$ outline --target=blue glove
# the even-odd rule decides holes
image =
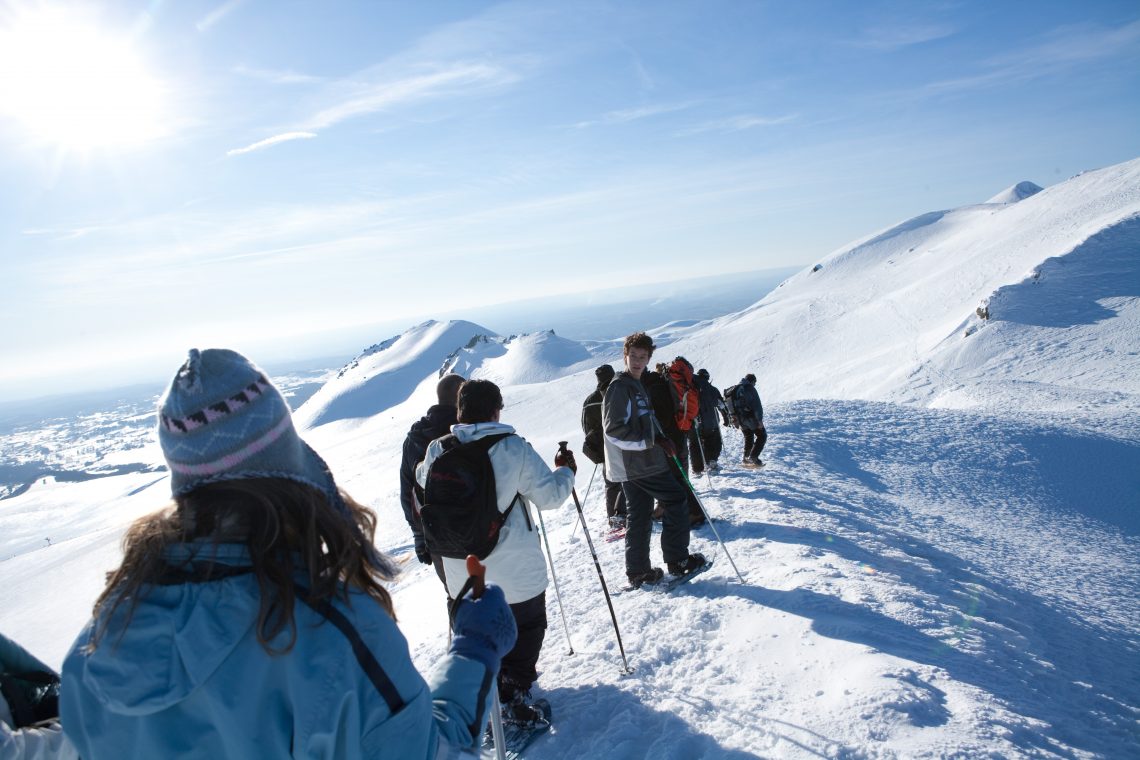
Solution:
[[[458,601],[454,609],[453,636],[450,652],[480,661],[490,670],[497,670],[501,658],[513,648],[517,638],[517,629],[514,617],[506,601],[502,588],[488,583],[480,599],[474,599],[470,591]]]

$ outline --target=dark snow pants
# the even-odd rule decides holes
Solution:
[[[625,498],[621,484],[604,478],[605,485],[606,507],[607,517],[622,516],[626,516],[626,507]]]
[[[537,596],[522,602],[509,605],[516,622],[518,636],[515,646],[502,658],[498,679],[500,699],[505,704],[518,691],[528,691],[537,678],[536,666],[544,640],[547,623],[545,591]]]
[[[723,447],[723,443],[719,427],[703,428],[695,428],[691,433],[689,441],[690,459],[694,473],[700,474],[705,468],[706,463],[718,460]]]
[[[762,425],[759,429],[755,431],[748,429],[742,430],[744,440],[743,455],[744,459],[759,459],[761,453],[765,446],[768,437],[765,429]]]
[[[690,493],[668,470],[622,483],[627,509],[627,532],[625,537],[626,571],[628,576],[648,572],[652,566],[650,559],[650,543],[652,532],[652,512],[655,499],[663,506],[661,549],[665,562],[680,562],[688,558],[689,534],[688,502]],[[672,470],[677,467],[671,463]]]

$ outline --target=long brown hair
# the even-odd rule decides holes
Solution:
[[[347,522],[322,493],[302,483],[280,478],[257,478],[210,483],[174,499],[172,504],[133,523],[123,538],[124,559],[118,569],[108,574],[108,585],[93,606],[97,622],[91,646],[96,647],[117,609],[126,604],[126,615],[119,624],[125,629],[149,587],[161,582],[172,567],[163,556],[167,546],[206,539],[217,545],[224,543],[244,544],[248,549],[252,572],[261,593],[257,621],[257,639],[271,655],[290,652],[296,640],[294,577],[301,573],[309,590],[308,599],[317,602],[339,598],[348,604],[350,588],[366,592],[395,620],[391,597],[381,583],[395,577],[395,567],[384,558],[378,564],[370,560],[379,554],[370,550],[377,522],[374,513],[340,492],[356,526]],[[277,649],[269,642],[286,628],[290,631],[287,644]]]

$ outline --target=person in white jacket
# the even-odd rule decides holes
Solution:
[[[545,592],[548,582],[545,558],[541,548],[539,534],[531,516],[530,505],[544,510],[562,507],[573,490],[576,467],[572,453],[556,454],[554,471],[528,442],[516,434],[512,426],[499,422],[503,403],[500,389],[488,380],[469,380],[460,386],[458,397],[458,423],[450,429],[461,445],[492,435],[509,434],[489,447],[488,454],[495,478],[497,504],[500,513],[507,512],[517,495],[522,498],[509,513],[499,533],[498,542],[484,560],[487,582],[500,585],[517,623],[518,638],[514,648],[502,658],[498,680],[504,719],[514,723],[526,723],[539,719],[540,711],[531,704],[530,688],[537,679],[536,667],[547,627]],[[464,559],[442,558],[448,596],[455,599],[468,576]],[[432,441],[416,471],[417,482],[426,487],[429,470],[444,449],[443,438]]]

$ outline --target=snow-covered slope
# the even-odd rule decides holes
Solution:
[[[838,250],[743,312],[701,322],[686,316],[654,329],[661,360],[680,353],[710,370],[721,388],[750,370],[759,374],[770,440],[760,472],[740,469],[741,436],[726,429],[722,472],[694,483],[717,528],[694,532],[692,548],[716,559],[714,569],[672,595],[626,592],[612,598],[632,676],[626,676],[598,574],[613,592],[624,582],[623,544],[600,541],[604,512],[598,473],[583,460],[576,484],[599,561],[590,555],[573,502],[543,515],[559,591],[548,589],[549,624],[536,692],[554,704],[556,728],[528,751],[529,760],[831,758],[892,760],[911,757],[1140,758],[1140,428],[1136,427],[1139,374],[1140,161],[1087,173],[1032,195],[923,215]],[[399,449],[408,426],[435,401],[434,386],[443,370],[493,379],[504,387],[504,416],[549,462],[560,439],[580,449],[579,411],[601,361],[620,363],[620,342],[577,343],[546,332],[503,338],[468,322],[428,322],[366,351],[325,384],[295,415],[306,438],[326,458],[342,486],[379,513],[377,545],[405,564],[391,591],[416,664],[428,671],[448,642],[443,591],[432,569],[416,563],[398,500]],[[132,472],[83,483],[41,482],[0,505],[0,628],[55,665],[89,613],[128,520],[162,504],[168,489],[160,473]]]
[[[747,371],[756,371],[766,401],[827,397],[893,400],[932,406],[1073,410],[1104,402],[1099,393],[1110,386],[1116,393],[1111,402],[1134,408],[1140,388],[1140,332],[1135,321],[1140,272],[1136,216],[1140,213],[1140,164],[1139,160],[1080,175],[1012,204],[985,204],[924,214],[839,250],[792,278],[748,310],[716,320],[667,348],[709,368],[726,385]]]
[[[456,320],[447,322],[428,321],[367,349],[357,356],[305,403],[296,413],[295,422],[301,430],[343,420],[359,420],[371,417],[405,400],[430,374],[439,374],[445,362],[456,350],[480,336],[494,336],[491,331],[470,322]]]

